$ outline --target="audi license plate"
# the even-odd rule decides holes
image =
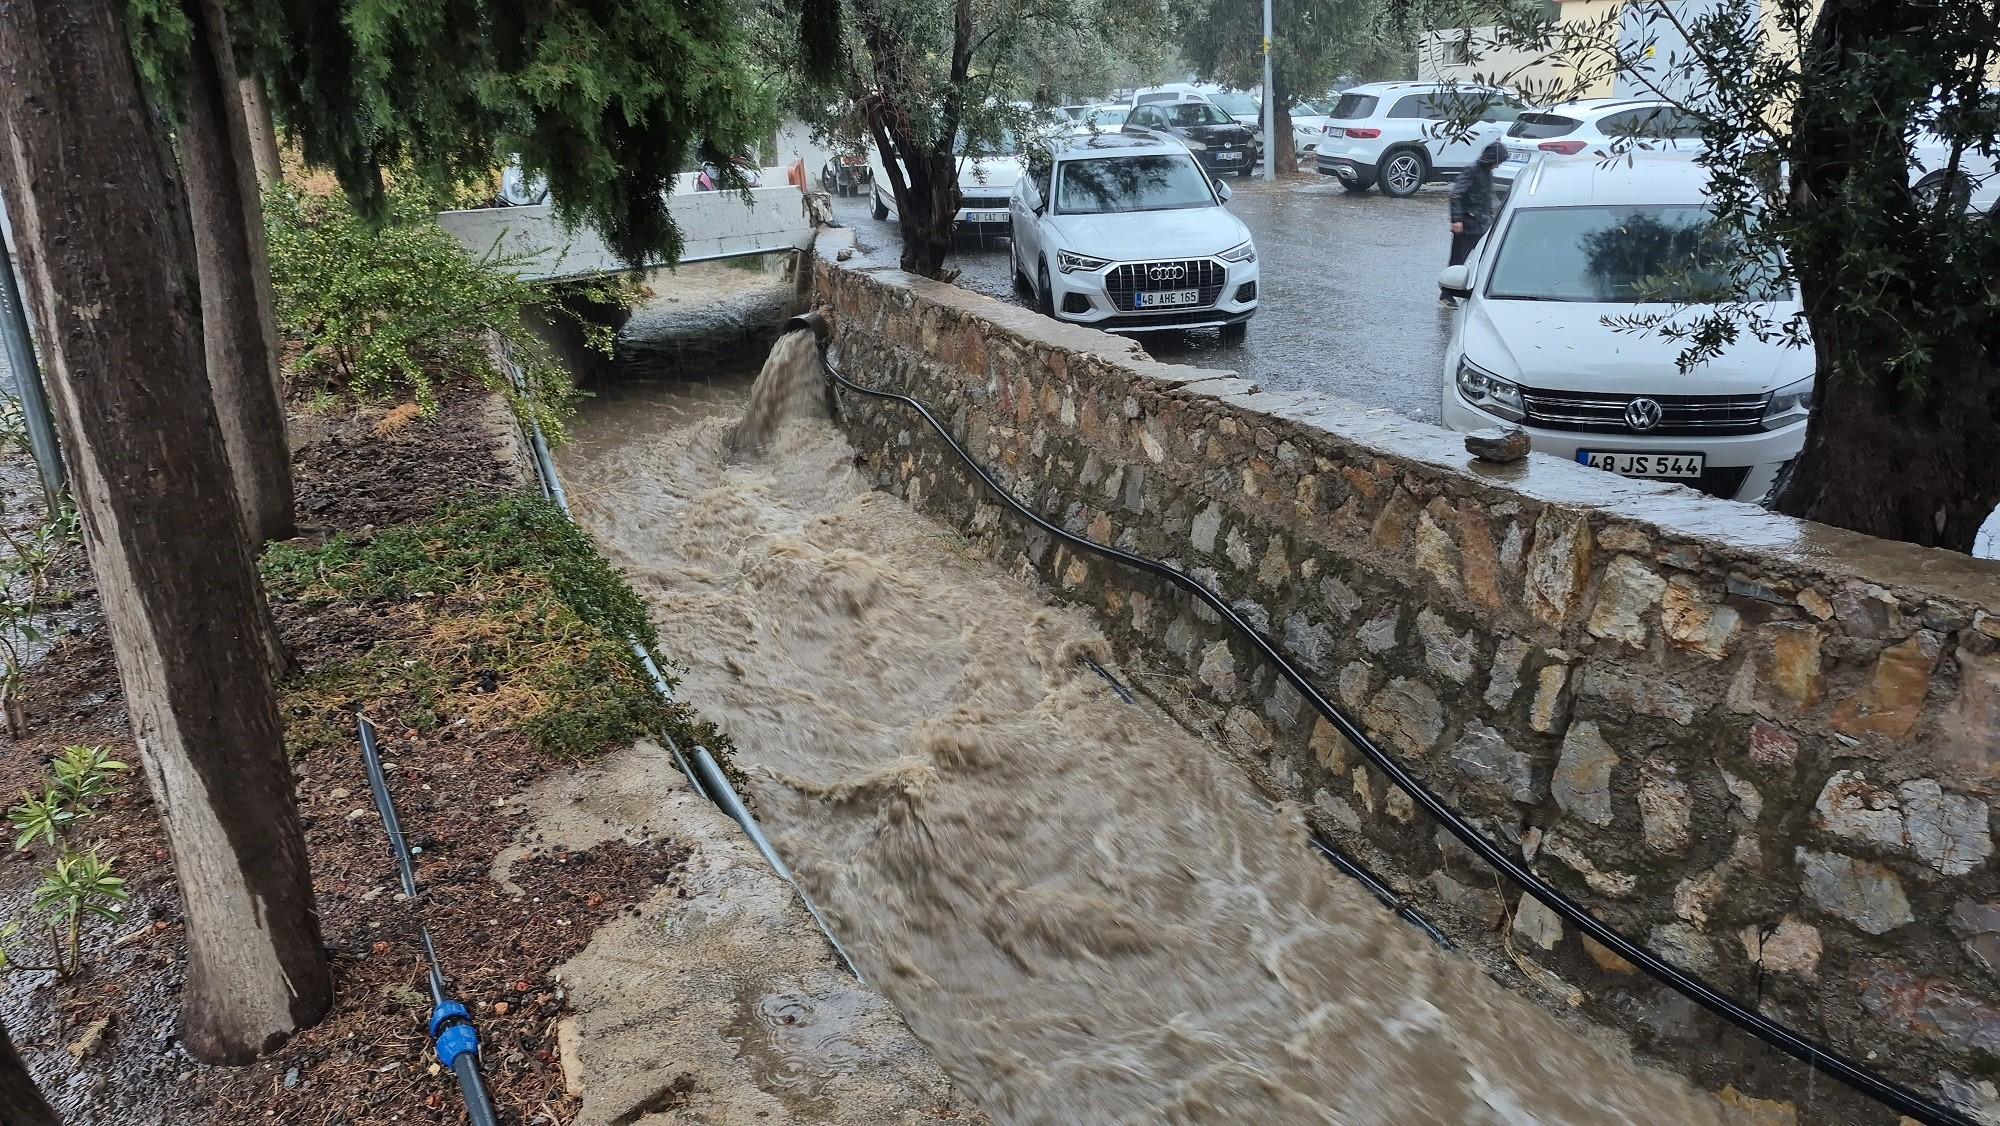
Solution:
[[[1152,308],[1176,306],[1191,306],[1199,303],[1199,291],[1194,289],[1168,291],[1143,291],[1135,294],[1135,308]]]
[[[1697,453],[1646,453],[1579,450],[1575,459],[1580,463],[1628,477],[1683,479],[1698,479],[1705,470],[1705,455]]]
[[[1215,160],[1220,163],[1229,163],[1240,162],[1243,157],[1243,153],[1236,151],[1218,151],[1215,155]]]
[[[1002,223],[1008,221],[1008,213],[1004,211],[968,211],[967,216],[967,222],[982,224],[993,223]]]

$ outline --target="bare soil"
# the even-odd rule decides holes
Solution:
[[[450,1074],[435,1067],[423,1027],[430,1005],[414,910],[396,892],[393,860],[370,799],[356,744],[310,750],[295,765],[324,936],[334,960],[336,1008],[324,1022],[251,1067],[221,1068],[197,1064],[180,1048],[175,1025],[186,956],[172,868],[143,777],[135,769],[121,794],[83,832],[116,862],[131,894],[121,923],[92,933],[85,970],[65,982],[44,971],[0,977],[0,1014],[47,1095],[70,1124],[452,1123],[465,1121]],[[609,841],[578,852],[552,848],[513,865],[514,896],[487,877],[492,858],[512,842],[525,813],[505,800],[564,764],[539,756],[514,731],[461,723],[421,740],[399,720],[391,701],[360,701],[385,733],[391,784],[408,837],[417,846],[422,909],[457,997],[473,1007],[483,1037],[486,1074],[502,1123],[567,1123],[578,1105],[566,1092],[553,1032],[569,1001],[552,972],[581,950],[598,924],[637,909],[686,857],[686,847],[671,841]],[[436,417],[385,421],[387,410],[296,413],[295,460],[301,521],[315,535],[416,521],[457,496],[519,488],[518,454],[484,393],[451,389]],[[0,738],[0,796],[40,786],[48,758],[67,744],[103,744],[137,766],[115,668],[81,567],[67,578],[76,601],[74,629],[32,673],[24,695],[28,726],[19,739]],[[273,608],[297,669],[309,670],[370,645],[375,618],[365,613],[323,613],[283,601]],[[0,918],[25,917],[40,863],[11,849],[0,851]],[[0,474],[16,486],[22,469],[16,458]]]

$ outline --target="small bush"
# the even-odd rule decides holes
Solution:
[[[381,700],[393,701],[397,721],[424,734],[465,717],[477,727],[512,726],[545,754],[578,758],[687,722],[684,712],[660,700],[629,647],[628,637],[656,640],[644,604],[561,510],[538,498],[518,496],[452,505],[431,522],[378,532],[365,542],[343,537],[313,549],[275,543],[263,557],[265,580],[273,597],[363,612],[381,640],[350,659],[328,664],[287,682],[283,690],[293,753],[352,740],[351,708]]]
[[[539,423],[552,440],[559,439],[577,392],[570,372],[521,321],[521,309],[532,304],[563,310],[546,289],[522,281],[511,272],[512,260],[490,255],[475,260],[435,221],[433,203],[420,193],[391,194],[385,222],[376,225],[354,212],[343,197],[310,195],[279,187],[265,201],[270,263],[279,322],[299,346],[288,368],[294,381],[368,402],[412,400],[427,414],[436,410],[438,387],[458,381],[474,381],[506,396],[518,414]],[[577,286],[580,296],[599,303],[626,304],[629,291],[619,282]],[[491,356],[488,343],[496,332],[523,376],[519,389]],[[613,339],[610,328],[580,321],[588,344],[608,353]]]

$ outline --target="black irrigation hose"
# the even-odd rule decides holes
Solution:
[[[1587,936],[1721,1018],[1868,1097],[1929,1126],[1977,1126],[1968,1116],[1932,1101],[1765,1016],[1744,1007],[1697,977],[1676,967],[1597,918],[1487,838],[1366,735],[1364,730],[1330,701],[1275,646],[1208,587],[1174,567],[1074,535],[1027,507],[976,461],[924,403],[913,397],[857,384],[836,370],[826,352],[827,324],[815,313],[789,319],[784,331],[807,329],[817,334],[827,375],[838,387],[866,396],[900,403],[916,411],[985,487],[1021,518],[1062,542],[1168,581],[1197,597],[1237,630],[1357,749],[1472,852]]]
[[[358,733],[370,789],[398,868],[406,908],[417,914],[418,930],[427,958],[433,1010],[427,1026],[438,1063],[455,1073],[472,1126],[496,1126],[494,1107],[478,1067],[480,1047],[477,1031],[465,1005],[447,996],[445,979],[434,942],[420,915],[420,890],[416,880],[411,850],[404,836],[379,753],[375,727],[365,715],[356,714]]]

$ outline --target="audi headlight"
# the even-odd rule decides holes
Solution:
[[[1059,271],[1063,273],[1095,271],[1110,264],[1109,260],[1060,249],[1057,254]]]
[[[1526,417],[1519,386],[1482,369],[1462,355],[1457,366],[1456,383],[1461,396],[1470,404],[1488,413],[1505,419],[1518,421]]]
[[[1774,430],[1805,420],[1809,415],[1813,405],[1814,378],[1810,377],[1781,388],[1772,394],[1760,422],[1765,430]]]
[[[1246,241],[1222,253],[1218,257],[1225,262],[1238,263],[1256,262],[1257,258],[1253,241]]]

